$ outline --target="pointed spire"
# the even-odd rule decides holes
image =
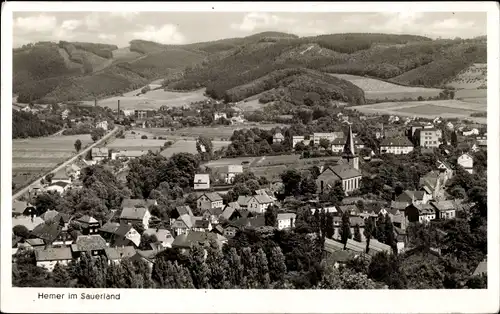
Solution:
[[[349,130],[345,145],[344,146],[343,153],[343,157],[346,158],[352,158],[356,156],[355,149],[354,141],[352,132],[352,128],[350,124],[349,126]]]

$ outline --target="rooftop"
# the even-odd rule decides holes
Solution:
[[[151,206],[156,204],[156,200],[150,199],[123,199],[121,206],[123,208],[129,207],[133,207],[140,206],[149,208]]]
[[[103,250],[108,247],[104,239],[99,235],[79,235],[74,244],[71,245],[72,250],[76,252],[88,251],[99,250]]]
[[[122,219],[141,220],[145,217],[147,212],[148,212],[148,209],[144,207],[124,207],[120,215],[121,220]]]
[[[277,220],[283,220],[292,219],[296,219],[296,214],[294,213],[278,213],[277,216]]]
[[[134,256],[136,253],[135,247],[131,246],[125,246],[123,247],[119,247],[105,248],[105,253],[106,255],[109,260],[117,260]]]
[[[71,260],[72,258],[72,253],[70,248],[68,247],[61,247],[59,248],[48,248],[37,250],[35,250],[35,255],[37,262],[49,261],[66,260]]]

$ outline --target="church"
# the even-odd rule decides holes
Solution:
[[[343,151],[341,160],[339,160],[338,164],[334,166],[329,166],[324,169],[318,177],[316,181],[317,185],[318,193],[323,193],[334,187],[337,181],[343,182],[341,183],[346,194],[359,189],[362,176],[361,172],[359,170],[359,157],[356,153],[355,149],[355,145],[352,132],[352,128],[349,124],[349,131]]]

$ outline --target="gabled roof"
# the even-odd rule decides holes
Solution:
[[[358,242],[351,239],[348,239],[346,245],[346,249],[356,252],[361,253],[365,253],[366,251],[366,242]],[[369,241],[371,242],[374,240],[372,239]]]
[[[33,206],[27,203],[28,202],[22,201],[14,200],[12,204],[12,212],[16,214],[23,214],[27,207]]]
[[[369,243],[369,252],[367,252],[371,255],[373,255],[379,252],[386,251],[384,252],[391,253],[392,251],[392,250],[390,246],[382,243],[378,241],[375,239],[371,239]]]
[[[409,204],[408,202],[402,201],[391,201],[390,209],[404,210]]]
[[[71,245],[72,250],[76,252],[90,251],[97,250],[103,250],[107,248],[107,246],[105,240],[99,235],[79,235],[74,244]]]
[[[121,206],[122,208],[140,206],[149,208],[151,206],[156,204],[156,200],[152,199],[123,199]]]
[[[346,164],[341,165],[331,166],[330,166],[325,169],[322,174],[326,171],[330,170],[331,171],[343,180],[357,177],[361,176],[361,173],[357,170]]]
[[[180,216],[185,215],[194,216],[192,211],[190,207],[190,206],[185,205],[183,206],[177,206],[176,209],[179,215]]]
[[[223,209],[218,207],[214,208],[207,208],[206,211],[207,211],[213,216],[218,217],[223,214]]]
[[[337,241],[331,239],[325,238],[324,243],[324,247],[323,245],[324,250],[330,253],[332,253],[336,251],[343,250],[345,245]]]
[[[114,234],[117,230],[119,228],[120,224],[115,222],[106,222],[99,230],[99,231],[107,233],[112,233]]]
[[[37,226],[33,229],[32,234],[38,238],[42,239],[45,241],[50,243],[56,240],[56,239],[59,235],[61,233],[62,229],[60,225],[56,223],[46,224],[48,223],[44,223]]]
[[[186,234],[182,234],[176,237],[173,243],[172,242],[172,247],[186,248],[190,248],[194,245],[199,244],[204,245],[208,245],[211,241],[215,241],[221,246],[221,242],[219,237],[214,233],[202,232],[193,231]]]
[[[382,140],[380,146],[403,147],[407,147],[409,146],[413,147],[413,144],[405,137],[395,137],[393,138],[387,138]]]
[[[339,208],[342,213],[346,212],[350,213],[353,212],[357,213],[359,212],[359,208],[355,204],[352,204],[348,205],[343,205],[339,206]]]
[[[136,254],[136,249],[132,246],[126,246],[122,247],[119,247],[105,248],[105,252],[106,256],[109,260],[119,260],[119,259],[131,257]]]
[[[364,219],[361,217],[351,216],[350,218],[349,216],[350,226],[352,226],[353,227],[357,225],[360,227],[364,227],[365,223]]]
[[[76,220],[76,221],[87,224],[94,224],[99,223],[96,219],[88,215],[84,215]]]
[[[145,217],[147,212],[149,212],[147,208],[143,207],[138,207],[140,208],[134,207],[124,207],[122,211],[120,217],[122,219],[141,220]]]
[[[167,243],[171,244],[174,240],[173,236],[171,235],[170,231],[169,231],[165,229],[159,229],[152,228],[145,230],[143,234],[150,235],[155,235],[158,241],[163,243]]]
[[[282,133],[280,132],[278,132],[274,134],[273,137],[276,138],[282,138],[283,140],[284,137]]]
[[[199,220],[195,220],[194,227],[195,228],[209,228],[210,224],[211,223],[207,220],[203,219],[197,219]]]
[[[273,201],[267,194],[265,195],[254,195],[252,198],[256,200],[259,204],[265,204],[272,203]]]
[[[451,200],[446,200],[444,201],[434,201],[430,202],[430,204],[440,211],[455,210],[456,208],[456,204]]]
[[[278,213],[277,216],[277,220],[281,220],[296,219],[296,214],[294,213]]]
[[[48,261],[67,260],[71,260],[72,258],[72,253],[70,248],[68,247],[53,248],[55,247],[51,248],[47,248],[38,250],[35,250],[35,255],[37,263],[38,262]]]
[[[204,195],[212,202],[220,201],[224,199],[217,193],[215,192],[206,192],[208,193],[203,193],[200,197]]]
[[[195,216],[186,215],[188,214],[184,214],[180,216],[179,216],[175,222],[174,223],[174,224],[178,224],[178,222],[182,222],[187,228],[191,228],[193,225],[193,217]]]
[[[209,175],[210,174],[195,174],[194,179],[194,183],[209,183],[210,180]]]
[[[479,263],[477,267],[473,273],[473,276],[480,275],[484,273],[485,274],[487,274],[487,259],[485,256],[485,259]]]
[[[239,197],[238,195],[237,203],[241,206],[247,206],[248,202],[252,197],[250,196],[244,196],[240,195]]]
[[[125,237],[128,232],[134,228],[129,224],[119,224],[119,225],[114,232],[114,234],[118,236]]]

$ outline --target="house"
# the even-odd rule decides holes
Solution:
[[[429,204],[409,204],[405,209],[404,213],[409,222],[413,222],[426,223],[436,218],[436,213],[433,207]]]
[[[349,216],[349,221],[351,232],[351,233],[354,237],[356,225],[359,228],[361,239],[361,241],[366,241],[366,239],[364,234],[365,226],[365,222],[364,218],[360,217],[352,216],[350,218]]]
[[[72,259],[72,250],[68,247],[49,247],[51,248],[38,249],[34,251],[35,253],[36,264],[38,268],[39,267],[45,268],[49,272],[53,271],[56,264],[64,265],[68,265],[68,264]]]
[[[91,153],[92,159],[98,162],[105,159],[109,158],[109,149],[106,147],[100,147],[96,148],[92,148],[91,150]]]
[[[323,257],[329,261],[334,263],[334,267],[337,268],[341,265],[345,265],[348,261],[357,258],[357,253],[353,251],[349,250],[344,250],[344,245],[337,241],[325,238],[323,249]]]
[[[231,238],[235,236],[238,230],[238,229],[233,226],[229,226],[225,228],[224,229],[223,235],[227,238]]]
[[[255,194],[258,195],[267,195],[271,200],[276,201],[277,201],[277,199],[274,194],[274,192],[270,189],[257,189],[259,190],[255,190]]]
[[[358,216],[360,213],[360,209],[355,204],[351,204],[349,205],[343,205],[339,206],[339,209],[341,213],[345,213],[345,212],[349,213],[350,216]]]
[[[407,240],[407,236],[406,231],[397,227],[394,227],[394,233],[396,244],[396,246],[398,254],[403,253],[405,249],[405,247]]]
[[[156,256],[157,252],[159,251],[151,250],[136,250],[136,254],[135,254],[127,259],[131,262],[136,262],[140,261],[146,263],[150,271],[152,270]]]
[[[100,224],[96,219],[87,215],[85,215],[75,220],[81,225],[81,231],[83,235],[96,234],[99,232]]]
[[[113,239],[117,229],[119,228],[120,224],[116,222],[106,222],[99,230],[99,235],[100,233],[101,237],[105,239],[108,243],[112,241]]]
[[[443,200],[445,201],[433,201],[429,203],[435,208],[436,216],[437,219],[451,219],[456,217],[456,209],[455,204],[453,201],[447,200]]]
[[[427,204],[430,200],[432,197],[432,195],[428,193],[424,190],[420,191],[414,191],[406,190],[394,199],[397,202],[402,202],[410,204],[410,203],[421,204]]]
[[[210,187],[210,179],[209,174],[195,174],[194,181],[194,190],[208,190]]]
[[[186,215],[188,214],[184,214],[180,216],[171,224],[171,228],[175,235],[177,236],[181,234],[187,234],[192,228],[194,224],[194,216]]]
[[[414,148],[413,145],[407,138],[403,137],[398,137],[394,138],[387,138],[383,140],[382,141],[380,145],[380,153],[382,154],[389,153],[398,155],[401,154],[408,154],[413,151]]]
[[[12,218],[12,227],[19,225],[25,226],[29,231],[33,230],[38,226],[44,223],[44,221],[41,217],[33,216],[19,215],[17,215]]]
[[[45,191],[48,192],[56,192],[60,194],[62,194],[66,191],[71,188],[71,184],[64,182],[59,181],[52,184],[45,188]]]
[[[62,231],[62,227],[59,224],[55,223],[43,223],[38,225],[33,229],[31,233],[33,237],[43,240],[45,244],[51,244],[55,242],[60,236]]]
[[[472,129],[468,131],[464,131],[463,130],[462,135],[465,136],[479,135],[479,130],[476,128],[472,128]]]
[[[64,120],[68,118],[70,111],[67,109],[65,109],[65,110],[61,112],[61,119]]]
[[[272,143],[280,143],[284,141],[284,137],[282,133],[280,132],[278,132],[273,135],[273,139]]]
[[[136,120],[142,120],[153,117],[155,114],[155,110],[151,109],[135,109],[134,112],[134,116]]]
[[[336,138],[332,141],[331,142],[331,148],[332,152],[337,153],[342,153],[343,151],[346,140],[344,137],[339,137],[341,138]],[[354,145],[356,149],[361,149],[365,147],[364,143],[358,138],[354,138],[353,141],[354,141]]]
[[[156,228],[156,229],[151,228],[144,231],[143,235],[147,235],[152,236],[152,235],[156,236],[157,239],[162,248],[169,248],[171,247],[174,240],[173,236],[172,235],[168,230],[160,228]]]
[[[238,219],[244,217],[248,216],[248,211],[240,207],[238,203],[236,202],[230,202],[224,209],[222,213],[221,218],[222,218],[229,221]]]
[[[348,165],[337,165],[332,167],[327,167],[318,177],[316,181],[318,188],[318,193],[324,193],[328,189],[332,189],[335,185],[337,181],[341,181],[344,191],[348,193],[359,189],[360,183],[362,176],[358,170],[353,168]]]
[[[192,229],[193,231],[202,232],[208,232],[212,230],[212,226],[211,221],[202,217],[195,217],[194,222]]]
[[[334,215],[338,213],[338,211],[336,207],[332,205],[333,206],[324,206],[321,208],[311,208],[311,214],[314,215],[317,209],[318,210],[321,212],[323,211],[326,213],[324,214],[329,213],[334,214]]]
[[[78,179],[81,173],[81,170],[83,166],[81,166],[75,163],[72,163],[72,164],[66,167],[66,174],[70,177],[71,181]],[[85,165],[83,162],[81,163]]]
[[[203,219],[210,221],[213,224],[218,224],[219,222],[219,217],[222,215],[223,211],[222,207],[216,207],[214,208],[200,208],[203,210],[202,215]],[[205,203],[203,204],[207,204],[209,203]]]
[[[214,112],[214,121],[217,121],[222,118],[227,119],[227,114],[223,112]]]
[[[238,196],[237,202],[240,207],[240,208],[247,209],[248,205],[248,202],[251,198],[251,196],[239,195],[241,196]]]
[[[140,199],[124,199],[121,205],[122,211],[120,217],[120,222],[125,224],[129,223],[133,224],[136,223],[140,223],[145,229],[149,229],[149,219],[152,217],[148,209],[153,205],[157,205],[157,201],[152,199],[146,199],[148,200]]]
[[[108,121],[104,120],[104,121],[97,122],[96,124],[96,128],[101,128],[106,131],[108,130]]]
[[[72,180],[70,176],[69,176],[64,168],[61,168],[60,170],[55,173],[51,180],[51,184],[57,183],[58,182],[62,182],[66,183],[71,184]]]
[[[25,238],[24,243],[18,243],[17,246],[20,249],[35,250],[39,250],[45,248],[45,242],[41,239],[35,238],[31,238],[33,239],[26,239]]]
[[[264,213],[269,206],[273,204],[273,201],[269,196],[265,195],[255,195],[251,197],[250,198],[247,203],[247,209],[252,212],[260,213]]]
[[[40,182],[38,181],[37,180],[29,189],[29,197],[32,198],[36,197],[38,195],[44,191],[44,189]]]
[[[190,206],[185,205],[183,206],[178,206],[171,212],[170,217],[170,223],[173,224],[175,220],[179,217],[183,215],[187,215],[191,217],[194,217],[193,213],[190,207]]]
[[[385,252],[389,254],[392,254],[392,249],[390,246],[380,242],[378,240],[374,239],[370,239],[370,240],[367,253],[372,256],[373,256],[380,252]]]
[[[105,255],[105,251],[104,251],[107,247],[106,241],[99,235],[80,235],[72,245],[71,243],[71,250],[75,257],[79,257],[83,253],[88,253],[92,256],[96,256]]]
[[[122,247],[111,247],[105,248],[105,255],[108,260],[109,265],[110,264],[112,263],[119,264],[122,259],[129,258],[135,255],[136,251],[134,247],[132,246],[124,246]]]
[[[147,149],[143,149],[129,150],[128,149],[117,151],[119,152],[113,153],[111,154],[112,158],[110,159],[118,159],[122,158],[127,159],[134,159],[146,155],[151,151],[151,152],[155,153],[159,152],[160,148],[155,148],[151,147]]]
[[[37,216],[37,212],[35,207],[29,203],[25,201],[13,200],[12,205],[12,214],[14,217],[23,215],[26,216],[33,216],[33,217]]]
[[[425,127],[421,129],[417,129],[415,132],[416,142],[418,146],[426,147],[430,148],[439,147],[441,139],[441,130],[434,128],[427,128]]]
[[[292,148],[295,148],[296,145],[301,142],[304,142],[305,138],[304,136],[292,136]]]
[[[294,228],[295,226],[296,214],[294,213],[278,213],[277,217],[278,229],[278,230],[289,229]]]
[[[215,233],[193,231],[187,234],[182,234],[176,237],[172,244],[172,248],[178,248],[184,251],[189,249],[196,245],[201,245],[207,247],[212,243],[216,244],[220,248],[222,248],[223,244],[227,242],[227,240],[225,237]]]
[[[113,234],[111,241],[111,246],[121,246],[126,244],[129,245],[133,244],[137,248],[140,244],[141,240],[141,236],[137,230],[133,228],[131,224],[125,224],[121,223],[116,229]]]
[[[437,163],[437,167],[440,172],[444,174],[444,175],[445,180],[444,185],[448,179],[449,180],[453,177],[454,171],[452,165],[445,161],[442,161],[438,160]]]
[[[407,221],[405,216],[404,211],[399,211],[396,213],[389,213],[388,216],[389,216],[394,227],[400,228],[402,230],[406,230],[407,225]]]
[[[331,132],[329,133],[313,133],[313,140],[314,144],[318,146],[320,143],[321,139],[325,139],[329,141],[331,144],[335,139],[339,138],[343,138],[344,136],[343,132]]]
[[[209,209],[219,208],[223,208],[223,200],[222,198],[218,193],[214,192],[204,192],[197,200],[197,204],[198,208]]]
[[[446,126],[448,130],[453,130],[454,129],[454,125],[450,122],[447,122]]]
[[[424,191],[432,195],[432,199],[436,200],[444,197],[444,191],[443,189],[445,181],[444,173],[439,173],[435,171],[431,171],[419,179],[419,185]]]
[[[236,175],[243,173],[243,166],[241,165],[228,165],[225,170],[225,176],[224,180],[226,184],[232,184]]]
[[[459,156],[457,160],[457,164],[464,168],[465,170],[471,174],[473,174],[473,157],[467,153],[463,153],[463,154]]]

